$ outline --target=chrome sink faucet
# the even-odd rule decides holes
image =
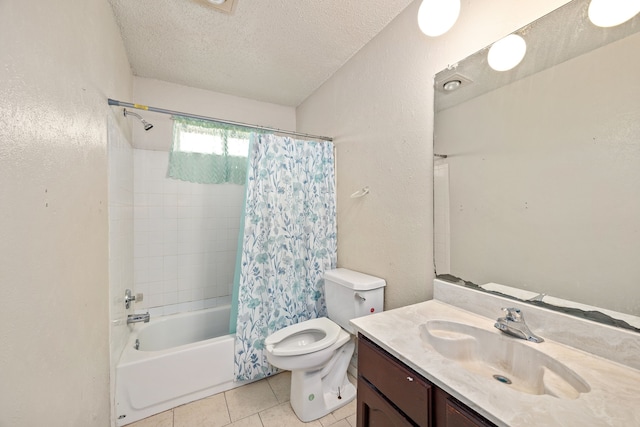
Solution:
[[[544,339],[532,333],[528,326],[526,324],[521,310],[517,308],[502,308],[506,316],[498,318],[494,326],[501,331],[512,336],[537,343],[542,343]]]
[[[141,322],[148,323],[150,319],[150,315],[147,311],[147,313],[141,314],[131,314],[127,316],[127,324],[136,323]]]

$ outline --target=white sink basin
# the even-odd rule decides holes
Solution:
[[[534,348],[537,344],[531,343],[499,333],[479,328],[466,324],[442,320],[432,320],[420,325],[421,338],[425,344],[430,346],[443,356],[454,361],[467,371],[494,381],[499,381],[514,390],[535,395],[548,395],[564,399],[576,399],[583,393],[590,392],[590,386],[575,372],[557,360]]]

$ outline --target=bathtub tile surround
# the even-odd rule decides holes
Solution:
[[[229,184],[213,185],[190,183],[167,178],[168,152],[134,149],[134,292],[144,294],[144,301],[135,304],[136,311],[149,310],[152,316],[157,316],[212,307],[229,304],[235,264],[240,216],[244,198],[244,186]]]
[[[297,426],[320,427],[356,427],[356,406],[355,401],[344,407],[316,421],[309,423],[303,423],[297,419],[288,402],[289,396],[290,372],[284,372],[277,375],[173,409],[131,424],[127,427],[191,427],[195,426],[220,427],[282,427]],[[355,377],[349,379],[355,384]]]

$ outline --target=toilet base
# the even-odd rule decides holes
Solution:
[[[321,418],[354,400],[356,396],[356,388],[348,379],[347,370],[355,348],[354,338],[337,350],[331,360],[321,369],[309,371],[296,370],[292,371],[290,403],[298,418],[305,423]]]

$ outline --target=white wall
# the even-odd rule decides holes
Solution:
[[[107,97],[130,98],[132,83],[130,69],[118,29],[107,0],[62,0],[55,2],[28,1],[0,1],[0,175],[0,285],[2,289],[0,306],[0,426],[108,426],[110,421],[109,376],[109,330],[107,128],[107,120],[114,112],[107,104]],[[114,117],[115,122],[121,124],[125,121]]]
[[[529,1],[525,0],[463,0],[459,21],[450,32],[438,38],[429,38],[419,31],[416,20],[420,0],[416,0],[322,86],[297,108],[298,131],[334,136],[337,149],[338,219],[338,265],[386,278],[385,298],[387,309],[425,300],[432,296],[433,262],[433,152],[432,145],[433,123],[433,76],[439,71],[565,3],[566,0]],[[349,199],[350,194],[366,185],[370,186],[371,194],[359,199]]]
[[[167,178],[168,152],[136,149],[134,153],[135,246],[134,255],[135,292],[144,294],[143,302],[134,304],[137,311],[149,309],[151,316],[170,314],[229,304],[235,266],[241,212],[244,204],[245,186],[233,184],[199,184]]]
[[[133,102],[158,108],[244,123],[288,130],[295,130],[296,122],[296,113],[295,108],[204,90],[147,78],[134,77],[134,98]],[[137,122],[133,129],[133,143],[135,148],[151,150],[169,151],[171,144],[173,122],[169,115],[145,111],[136,111],[155,126],[152,130],[145,132],[142,126]]]

